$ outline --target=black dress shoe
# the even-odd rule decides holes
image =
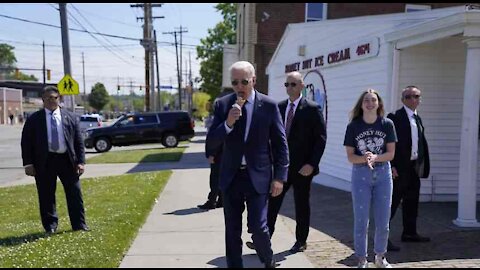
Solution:
[[[46,231],[47,236],[48,235],[55,234],[57,229],[56,228],[52,228],[47,230]]]
[[[278,266],[275,260],[276,259],[273,259],[269,262],[271,263],[265,263],[265,268],[276,268]]]
[[[253,242],[249,241],[247,241],[246,244],[247,247],[253,250],[255,250],[255,246]]]
[[[290,253],[295,254],[293,253],[301,252],[305,251],[307,247],[307,244],[306,243],[302,243],[296,242],[292,247],[290,250]]]
[[[72,230],[74,231],[90,231],[90,229],[89,228],[85,226],[86,227],[76,228]]]
[[[400,247],[399,247],[395,245],[389,240],[388,239],[387,251],[400,251]]]
[[[216,208],[223,208],[223,203],[221,201],[217,201],[216,206]]]
[[[214,209],[216,208],[216,204],[215,202],[207,201],[206,203],[202,205],[198,205],[197,207],[201,209],[207,210]]]
[[[401,238],[402,242],[429,242],[430,240],[430,238],[428,237],[421,236],[417,234],[411,235],[403,234]]]

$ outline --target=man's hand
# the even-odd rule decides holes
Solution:
[[[226,122],[227,126],[228,126],[231,128],[232,128],[236,121],[240,118],[241,114],[241,109],[240,109],[236,106],[235,106],[230,109]]]
[[[312,174],[314,169],[310,164],[305,164],[299,171],[298,173],[301,175],[306,177]]]
[[[25,169],[25,174],[28,176],[35,176],[36,172],[34,167],[31,163],[31,165],[27,165],[24,169]]]
[[[275,197],[281,194],[283,190],[283,182],[280,180],[273,180],[271,184],[271,196],[274,197]]]
[[[77,175],[80,176],[84,173],[85,167],[85,165],[83,164],[78,164],[77,167]]]
[[[208,160],[210,164],[214,164],[215,163],[214,158],[214,156],[210,156],[209,155]]]
[[[397,171],[395,167],[393,167],[391,168],[392,172],[392,178],[394,178],[394,179],[398,177],[399,176]]]

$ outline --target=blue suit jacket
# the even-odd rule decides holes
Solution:
[[[48,140],[45,109],[42,109],[34,113],[27,119],[23,128],[21,141],[23,165],[32,164],[34,165],[35,170],[40,171],[45,168],[49,151],[48,146]],[[78,164],[85,164],[85,152],[83,140],[79,128],[78,120],[75,115],[67,110],[61,108],[60,111],[62,119],[63,131],[69,158],[72,165],[72,170],[75,171]]]
[[[223,150],[221,167],[220,172],[220,188],[224,193],[231,183],[241,164],[243,153],[247,163],[247,169],[254,187],[257,192],[264,195],[270,191],[270,184],[272,180],[272,164],[273,166],[273,179],[277,179],[286,182],[289,163],[288,154],[288,148],[284,129],[277,103],[268,97],[256,91],[252,117],[246,142],[237,126],[239,120],[235,124],[232,131],[228,135],[224,126],[229,111],[236,100],[236,94],[232,93],[221,98],[216,102],[213,123],[207,135],[207,149],[216,149],[223,144]]]

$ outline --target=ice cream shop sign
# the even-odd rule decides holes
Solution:
[[[369,40],[364,40],[356,43],[352,45],[341,48],[336,48],[329,50],[325,53],[309,59],[286,65],[285,68],[285,74],[293,71],[307,70],[316,68],[321,67],[325,68],[328,67],[349,62],[377,56],[379,52],[379,38],[376,37]]]

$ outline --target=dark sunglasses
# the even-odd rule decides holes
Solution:
[[[249,84],[249,80],[244,79],[240,81],[242,85],[246,85],[245,86]],[[234,86],[238,85],[239,81],[238,80],[234,80],[231,82],[233,86]]]
[[[292,87],[296,87],[297,83],[293,82],[291,83],[286,82],[284,84],[285,87],[289,87],[289,85]]]
[[[405,99],[409,99],[413,98],[418,99],[422,96],[420,95],[405,95]]]

